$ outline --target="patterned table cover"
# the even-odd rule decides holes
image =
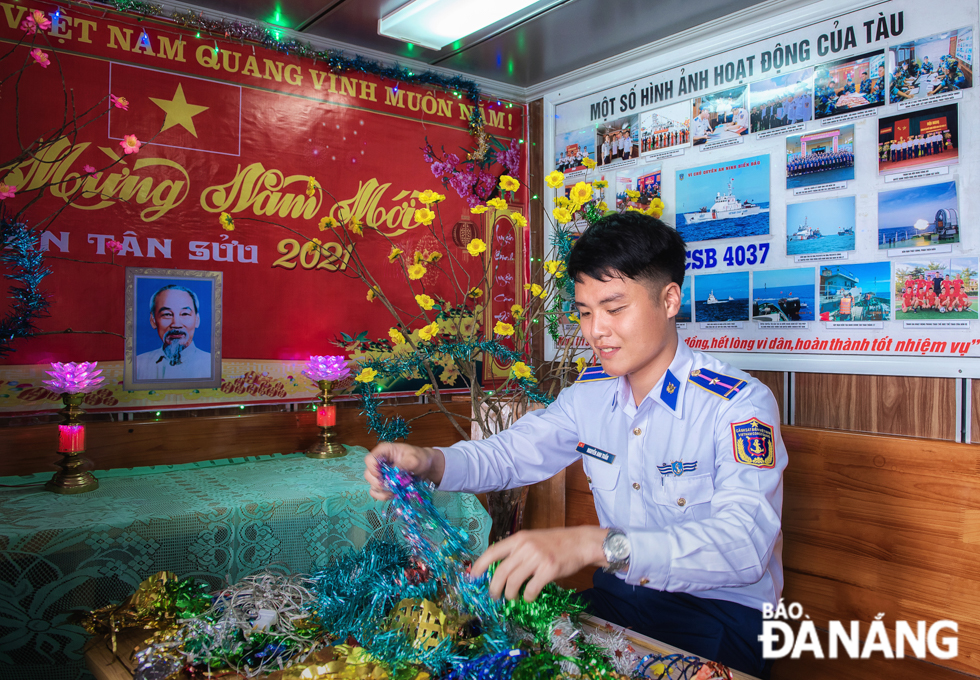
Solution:
[[[393,522],[382,517],[386,504],[370,498],[363,476],[363,447],[348,447],[348,456],[317,461],[298,454],[250,457],[188,464],[99,471],[100,489],[81,495],[55,495],[38,486],[0,489],[0,678],[71,680],[92,677],[84,667],[83,648],[88,636],[82,628],[69,622],[71,615],[123,600],[146,578],[163,569],[207,581],[214,590],[266,568],[283,573],[310,573],[326,565],[332,555],[363,546],[371,538],[391,540],[400,534]],[[486,549],[491,520],[476,497],[469,494],[435,492],[435,503],[451,523],[469,532],[471,549],[478,553]],[[2,485],[44,484],[52,473],[0,478]]]

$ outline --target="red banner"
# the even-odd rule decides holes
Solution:
[[[125,336],[125,266],[223,272],[223,360],[296,362],[314,354],[339,353],[329,342],[342,332],[384,337],[393,321],[381,305],[366,302],[366,288],[346,271],[350,253],[317,224],[323,217],[358,218],[366,227],[356,249],[397,304],[415,304],[399,270],[387,262],[392,240],[407,253],[440,247],[429,231],[414,221],[418,192],[431,188],[448,196],[438,207],[447,235],[468,209],[464,200],[434,177],[420,150],[426,142],[459,155],[475,145],[468,131],[471,103],[450,93],[401,85],[362,73],[334,74],[323,64],[225,40],[199,39],[163,20],[143,20],[76,7],[53,16],[56,7],[40,6],[54,21],[36,44],[51,56],[48,69],[33,63],[26,45],[0,63],[0,78],[27,64],[14,95],[15,76],[4,83],[0,135],[6,150],[60,128],[66,108],[85,112],[110,94],[128,100],[128,109],[117,108],[48,148],[46,155],[8,168],[1,181],[16,186],[18,196],[5,202],[17,211],[45,183],[56,182],[24,215],[29,224],[40,224],[53,274],[44,281],[51,298],[50,318],[41,321],[42,331],[108,331]],[[16,342],[4,365],[22,365],[58,361],[122,361],[125,343],[112,335],[44,335]],[[524,134],[524,108],[495,100],[483,106],[488,132],[505,143]],[[24,37],[20,25],[30,7],[0,2],[0,40],[10,44]],[[447,245],[480,276],[482,263],[449,237]],[[495,237],[489,215],[468,217],[489,244]],[[223,232],[217,217],[225,211],[237,219],[234,232]],[[137,153],[126,155],[121,142],[132,134],[143,144]],[[331,259],[305,244],[316,236],[339,259]],[[310,175],[323,187],[306,195]],[[241,218],[267,220],[294,230],[246,220]],[[123,245],[116,255],[108,247],[113,240]],[[226,383],[242,379],[223,370]]]

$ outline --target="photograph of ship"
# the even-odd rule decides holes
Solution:
[[[694,281],[695,317],[699,323],[749,320],[749,272],[698,275]]]
[[[815,308],[815,267],[789,269],[754,271],[752,279],[753,291],[752,320],[759,321],[783,322],[788,321],[814,320]]]
[[[854,125],[846,125],[835,129],[823,130],[787,137],[786,142],[787,174],[787,189],[792,189],[854,179]]]
[[[820,267],[820,321],[881,321],[890,319],[891,305],[890,262],[876,262],[872,263],[825,266]]]
[[[855,250],[855,233],[856,207],[854,195],[792,204],[787,204],[787,256],[814,253],[833,253]]]
[[[765,154],[683,170],[676,173],[676,227],[686,242],[769,234],[770,171],[769,155]]]
[[[883,50],[878,51],[823,64],[816,67],[814,77],[814,113],[816,120],[839,114],[863,110],[884,105],[885,101],[885,62]]]
[[[974,258],[953,258],[905,261],[895,262],[894,275],[896,310],[895,320],[957,320],[978,318],[977,283],[978,259]]]
[[[690,129],[691,107],[689,102],[685,101],[673,105],[640,114],[640,154],[655,151],[659,151],[676,147],[688,146],[690,142]]]
[[[555,143],[555,169],[564,173],[568,173],[586,169],[582,162],[586,158],[596,159],[595,148],[596,141],[594,129],[590,128],[558,134]]]
[[[639,116],[635,114],[607,122],[601,122],[593,130],[595,147],[600,151],[596,160],[600,166],[636,158],[639,154]]]
[[[890,47],[888,55],[888,67],[891,78],[889,96],[890,104],[965,89],[972,87],[973,28],[967,27],[938,34]]]
[[[960,241],[956,184],[951,182],[878,192],[878,250],[886,249],[919,247],[937,244],[956,243]]]
[[[692,322],[691,292],[693,276],[686,276],[681,289],[681,306],[679,312],[675,318],[676,322]]]
[[[691,112],[691,133],[693,145],[703,144],[709,141],[721,140],[747,134],[750,126],[748,106],[747,87],[743,86],[701,97],[697,97],[692,100]]]
[[[644,166],[630,168],[616,174],[615,182],[610,184],[615,190],[615,205],[617,210],[623,210],[630,206],[637,207],[644,210],[648,208],[652,199],[661,197],[661,182],[662,174],[660,165],[642,165]]]
[[[879,175],[923,167],[946,166],[958,163],[958,127],[957,104],[953,103],[929,109],[905,112],[898,115],[879,119]]]
[[[751,132],[758,132],[813,120],[813,68],[807,69],[786,74],[751,84],[749,90]]]

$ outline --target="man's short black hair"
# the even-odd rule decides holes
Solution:
[[[661,288],[671,282],[683,285],[686,262],[686,245],[678,232],[657,218],[635,211],[606,215],[586,230],[577,241],[571,251],[568,264],[568,274],[575,282],[581,282],[583,275],[603,281],[619,275],[638,281],[648,281]]]

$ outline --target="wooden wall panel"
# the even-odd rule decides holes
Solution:
[[[955,379],[888,376],[878,376],[796,373],[795,378],[796,425],[800,426],[938,439],[955,440],[955,388]]]
[[[779,407],[781,420],[785,420],[784,407],[784,391],[785,373],[774,371],[746,371],[751,375],[768,387],[773,394]]]
[[[545,188],[544,177],[547,173],[544,157],[544,139],[543,98],[528,103],[528,135],[526,149],[528,161],[528,185],[530,202],[528,213],[530,236],[530,254],[532,265],[538,260],[536,266],[531,266],[532,282],[543,284],[541,262],[546,255],[544,205]],[[539,366],[544,358],[544,354],[546,323],[537,323],[537,330],[531,334],[531,356],[534,363]]]
[[[315,441],[318,432],[313,411],[299,411],[233,416],[172,418],[150,421],[94,422],[86,424],[86,457],[92,461],[96,470],[154,465],[177,464],[224,458],[303,451]],[[25,474],[56,469],[53,464],[61,458],[57,453],[57,425],[48,425],[3,428],[0,432],[0,476]],[[444,415],[436,413],[413,422],[409,443],[432,446],[450,445],[461,439]],[[376,437],[366,429],[366,419],[356,408],[340,408],[338,412],[338,442],[372,448],[377,442]],[[381,407],[381,412],[387,415],[398,413],[407,419],[435,409],[423,403]],[[450,412],[469,416],[470,404],[452,402],[445,405]]]
[[[971,423],[970,438],[973,443],[980,443],[980,379],[972,379],[972,391],[968,396],[971,400]]]

